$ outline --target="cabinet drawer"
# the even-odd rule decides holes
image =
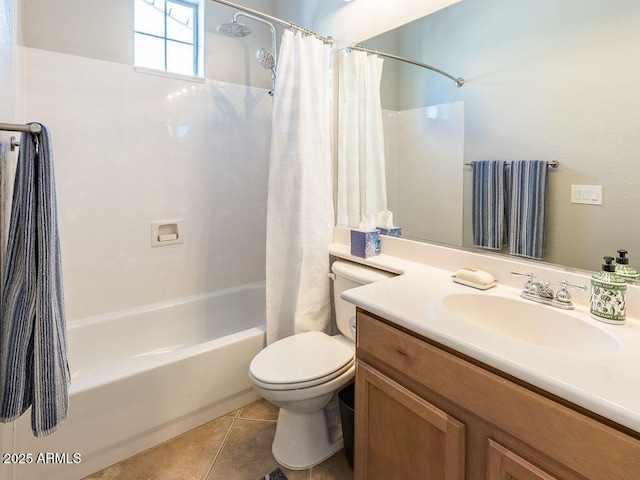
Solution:
[[[542,454],[586,478],[611,480],[618,479],[638,480],[640,476],[640,440],[543,395],[528,389],[466,360],[406,333],[359,310],[357,322],[357,356],[418,393],[422,390],[433,392],[510,435],[521,440]]]
[[[387,365],[401,372],[408,377],[418,382],[423,383],[427,380],[426,375],[430,370],[431,352],[434,348],[423,341],[404,333],[361,312],[357,314],[357,356],[366,358],[367,354],[375,357]]]

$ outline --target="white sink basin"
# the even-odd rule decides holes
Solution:
[[[491,330],[535,345],[569,352],[592,353],[609,353],[617,351],[619,347],[617,340],[606,332],[591,324],[557,309],[536,304],[525,300],[478,294],[453,294],[443,297],[442,302],[445,309],[453,315]]]

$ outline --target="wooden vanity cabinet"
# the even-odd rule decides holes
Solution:
[[[411,332],[404,331],[393,324],[359,309],[357,318],[355,456],[355,480],[423,479],[432,480],[640,480],[640,435],[563,401]]]

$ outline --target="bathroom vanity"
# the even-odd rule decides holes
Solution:
[[[512,377],[360,309],[357,318],[356,419],[355,479],[360,480],[388,479],[392,478],[518,480],[585,479],[604,480],[640,478],[640,435]]]
[[[531,271],[542,281],[566,280],[577,284],[590,282],[587,274],[548,266],[417,244],[383,238],[382,255],[364,260],[351,257],[347,245],[335,243],[331,248],[332,255],[400,273],[397,277],[343,292],[342,297],[357,306],[355,465],[355,480],[397,479],[492,480],[498,479],[533,480],[640,480],[640,293],[635,286],[628,293],[628,318],[625,326],[609,325],[589,318],[587,291],[574,294],[575,310],[566,311],[520,298],[523,281],[510,275],[510,270]],[[458,268],[471,265],[491,272],[498,281],[498,286],[484,292],[452,282],[451,275]]]

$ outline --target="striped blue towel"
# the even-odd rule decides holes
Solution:
[[[545,246],[547,174],[547,162],[540,160],[511,161],[510,182],[510,209],[508,227],[508,253],[513,255],[542,260]]]
[[[474,246],[482,248],[497,250],[501,249],[505,240],[506,229],[505,202],[505,161],[484,160],[472,162],[473,173],[472,230]]]
[[[41,134],[22,133],[15,181],[7,249],[7,257],[2,294],[0,325],[0,422],[13,422],[31,406],[31,422],[34,435],[43,436],[53,433],[67,417],[70,376],[68,365],[63,290],[51,138],[48,129],[43,125]]]

